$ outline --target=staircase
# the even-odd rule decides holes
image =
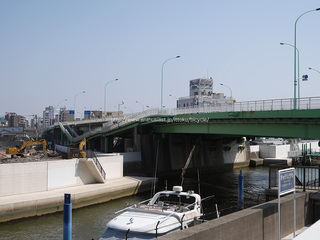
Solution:
[[[81,161],[84,163],[85,163],[92,175],[95,179],[97,182],[104,183],[106,180],[106,173],[103,168],[101,164],[98,159],[93,152],[94,151],[86,151],[86,154],[87,158],[85,159],[78,159]]]
[[[62,130],[64,134],[66,134],[67,137],[70,142],[73,142],[73,138],[69,132],[64,126],[61,122],[59,122],[59,126],[61,130]]]

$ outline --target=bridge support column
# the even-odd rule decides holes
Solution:
[[[108,146],[108,137],[105,137],[104,140],[104,153],[108,153],[108,149],[109,151]]]
[[[140,136],[140,134],[138,134],[137,127],[134,128],[133,139],[133,150],[136,152],[141,152]]]
[[[60,131],[60,145],[63,145],[64,141],[64,137],[63,139],[64,134],[61,128]]]
[[[91,150],[91,141],[89,140],[88,139],[86,143],[87,145],[86,149],[87,147],[87,150]]]

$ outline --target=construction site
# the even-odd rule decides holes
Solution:
[[[13,147],[9,147],[5,149],[1,148],[0,151],[0,163],[19,163],[32,162],[47,161],[63,159],[78,158],[85,158],[86,156],[85,149],[86,151],[86,141],[85,139],[77,146],[72,144],[68,149],[70,150],[66,154],[62,154],[52,150],[47,149],[47,144],[46,140],[36,141],[26,141],[20,146]]]

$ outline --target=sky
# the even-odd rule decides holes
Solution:
[[[294,45],[294,25],[296,20],[302,13],[320,7],[319,0],[271,0],[267,1],[247,0],[240,1],[234,0],[112,0],[0,0],[0,90],[0,117],[7,112],[15,112],[20,115],[28,116],[34,114],[41,116],[44,109],[49,106],[57,107],[65,106],[69,109],[76,109],[77,117],[86,110],[104,110],[104,92],[106,88],[106,107],[108,111],[117,111],[119,103],[125,102],[120,108],[126,113],[139,112],[148,107],[153,108],[161,106],[161,81],[162,65],[167,59],[180,56],[165,63],[163,71],[163,105],[167,108],[175,108],[176,98],[189,96],[189,81],[198,78],[214,78],[213,91],[230,97],[230,90],[221,83],[231,88],[233,97],[237,102],[273,99],[292,98],[294,94],[293,74],[294,48],[287,45],[281,46],[280,41]],[[300,75],[308,74],[309,78],[308,82],[301,82],[300,97],[313,97],[320,96],[320,73],[307,69],[310,67],[320,71],[320,10],[303,15],[297,23],[297,48],[300,54]]]

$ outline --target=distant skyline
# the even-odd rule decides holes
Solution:
[[[198,78],[213,78],[213,92],[224,93],[228,98],[231,92],[219,83],[230,87],[237,102],[270,99],[293,98],[293,48],[279,42],[294,44],[294,23],[302,13],[320,7],[318,0],[245,1],[175,0],[150,1],[144,0],[96,0],[92,1],[74,0],[43,1],[39,0],[1,0],[0,5],[0,77],[1,81],[0,106],[0,117],[7,112],[14,112],[24,116],[36,114],[40,117],[47,106],[65,106],[69,109],[73,109],[75,95],[77,117],[86,110],[104,110],[104,88],[106,83],[115,79],[120,80],[108,84],[106,90],[106,111],[117,111],[117,105],[124,101],[121,110],[127,113],[143,111],[141,105],[160,108],[161,102],[161,66],[168,59],[178,55],[182,57],[167,62],[164,67],[164,81],[163,104],[167,109],[176,107],[176,97],[189,96],[189,81]],[[320,73],[309,68],[320,70],[320,33],[318,29],[320,21],[320,10],[301,16],[297,26],[297,47],[300,53],[300,75],[308,75],[310,80],[301,83],[301,97],[311,97],[320,96]]]

